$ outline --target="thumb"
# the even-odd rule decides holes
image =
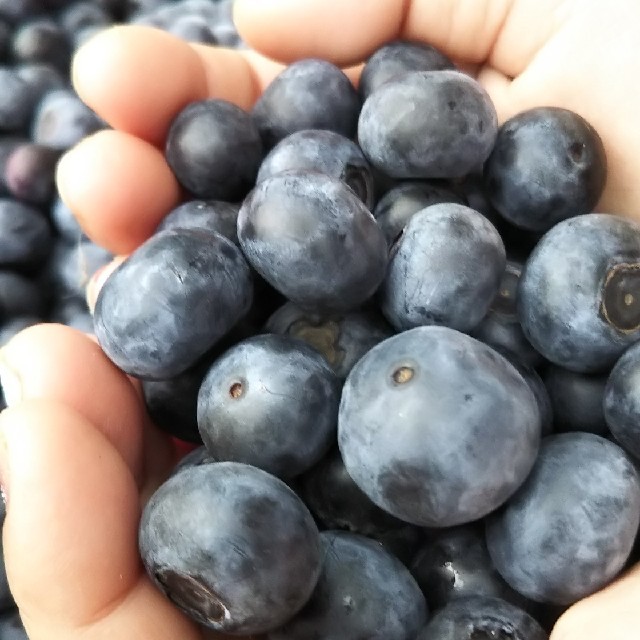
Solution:
[[[201,633],[152,586],[142,568],[138,554],[137,537],[140,507],[137,487],[131,471],[114,447],[98,429],[84,417],[64,405],[48,400],[26,400],[0,413],[0,462],[3,486],[7,496],[7,512],[3,533],[5,560],[9,584],[31,640],[87,640],[91,638],[168,639],[201,640]]]

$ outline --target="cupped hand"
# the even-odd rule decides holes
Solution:
[[[602,135],[609,158],[609,181],[599,209],[640,218],[640,191],[635,186],[640,174],[640,129],[633,119],[640,106],[640,59],[634,52],[640,37],[640,5],[634,0],[424,0],[334,0],[236,0],[235,17],[243,38],[264,55],[186,44],[164,33],[141,27],[120,27],[98,34],[77,55],[72,73],[79,95],[114,128],[90,136],[65,156],[58,169],[59,189],[91,238],[116,253],[127,254],[152,234],[160,219],[180,200],[180,189],[162,157],[163,141],[172,118],[190,101],[211,97],[226,98],[248,109],[284,64],[306,56],[324,57],[346,68],[356,81],[359,64],[380,44],[399,37],[428,42],[476,73],[494,100],[501,120],[531,106],[552,105],[573,109],[588,119]],[[63,326],[47,325],[25,330],[0,353],[1,380],[19,379],[21,394],[11,394],[11,406],[0,417],[2,479],[8,494],[8,512],[3,532],[8,578],[32,640],[115,638],[192,640],[204,635],[152,587],[138,560],[136,538],[141,505],[176,460],[169,441],[148,424],[136,385],[112,365],[91,339]],[[640,614],[634,604],[640,595],[640,570],[635,569],[607,589],[573,606],[557,623],[551,640],[615,640],[632,637],[640,625]]]

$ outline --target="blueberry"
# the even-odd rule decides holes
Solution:
[[[410,570],[429,602],[433,610],[441,609],[455,599],[471,596],[497,597],[524,608],[530,604],[504,581],[493,565],[486,546],[484,530],[479,523],[470,524],[434,531],[428,541],[422,545],[411,565]]]
[[[508,361],[489,347],[453,329],[432,326],[415,328],[391,337],[371,349],[352,369],[343,388],[338,424],[338,441],[347,472],[375,504],[399,518],[418,525],[436,527],[452,526],[481,518],[501,505],[522,483],[531,469],[537,454],[540,436],[540,416],[534,396],[526,382]]]
[[[328,318],[318,314],[308,313],[288,301],[272,314],[265,325],[265,331],[286,335],[303,340],[321,352],[334,371],[343,380],[354,365],[369,349],[394,333],[392,329],[377,312],[371,309],[363,309],[345,314],[341,316]]]
[[[604,437],[608,436],[608,431],[605,419],[603,405],[605,389],[608,377],[608,372],[599,374],[586,374],[573,372],[554,365],[549,365],[544,372],[544,382],[553,408],[554,428],[555,432],[580,431],[595,433]]]
[[[341,181],[321,173],[289,172],[265,180],[258,184],[242,205],[238,218],[238,236],[244,253],[251,264],[276,290],[306,310],[328,312],[342,312],[356,308],[373,295],[384,277],[387,261],[386,242],[372,215],[354,192]]]
[[[7,132],[20,132],[26,129],[31,119],[35,102],[35,97],[30,85],[22,78],[18,74],[14,68],[3,66],[0,70],[0,131]],[[0,3],[0,16],[2,13],[2,7]],[[8,0],[12,2],[16,0]]]
[[[485,316],[471,333],[472,336],[493,347],[510,351],[524,364],[532,366],[538,366],[542,364],[544,359],[540,353],[536,351],[524,335],[517,313],[517,301],[518,285],[524,264],[519,261],[508,259],[497,293]]]
[[[9,198],[0,199],[0,268],[12,268],[32,270],[42,265],[52,248],[53,240],[52,231],[47,219],[38,209]]]
[[[102,6],[97,1],[81,0],[77,0],[61,11],[58,18],[61,25],[66,32],[68,37],[71,38],[78,32],[84,29],[92,27],[105,27],[110,25],[113,21],[113,16],[108,7]]]
[[[418,586],[406,568],[395,558],[386,552],[376,543],[362,536],[345,532],[327,531],[320,534],[323,561],[322,572],[312,596],[303,609],[291,620],[282,627],[268,634],[268,640],[362,640],[412,640],[428,619],[427,604]]]
[[[321,546],[317,527],[302,501],[281,481],[261,470],[239,463],[221,462],[191,467],[171,476],[153,495],[144,509],[140,525],[139,546],[142,559],[150,578],[178,607],[197,622],[214,630],[239,634],[263,633],[281,625],[299,611],[311,595],[321,572]]]
[[[53,225],[59,236],[67,243],[72,244],[88,240],[72,210],[66,205],[58,195],[55,199],[50,209],[50,218]]]
[[[8,270],[0,270],[0,320],[4,322],[19,316],[27,316],[44,317],[45,307],[45,302],[43,294],[40,288],[32,279]]]
[[[608,377],[604,391],[603,408],[605,421],[610,431],[623,448],[637,459],[640,459],[640,394],[640,342],[628,349],[616,363]]]
[[[259,132],[251,116],[237,106],[223,100],[210,99],[191,103],[181,111],[171,124],[167,137],[165,152],[167,161],[180,184],[196,198],[234,201],[242,199],[250,189],[256,177],[263,153]]]
[[[237,234],[237,218],[240,205],[221,201],[213,201],[191,200],[177,206],[165,216],[158,226],[156,232],[168,229],[184,228],[191,229],[201,228],[218,233],[237,245],[238,241]]]
[[[211,456],[204,445],[201,445],[193,450],[182,458],[174,468],[172,471],[171,475],[174,475],[186,469],[212,463],[218,461]]]
[[[556,107],[538,107],[521,113],[508,120],[501,126],[492,152],[486,163],[484,172],[488,195],[495,208],[513,224],[530,230],[545,231],[562,220],[592,211],[601,196],[606,181],[607,165],[603,144],[597,133],[589,123],[576,113]]]
[[[433,71],[429,72],[413,72],[399,77],[385,84],[367,98],[362,108],[358,125],[358,140],[365,155],[376,168],[395,178],[459,178],[480,166],[487,159],[495,141],[498,127],[495,109],[488,95],[479,83],[466,74],[456,71]]]
[[[518,315],[525,335],[537,351],[553,363],[573,371],[585,373],[604,371],[611,367],[626,348],[640,337],[640,227],[638,223],[608,214],[586,214],[560,222],[544,235],[525,264],[518,290]]]
[[[16,609],[9,609],[0,616],[0,637],[4,640],[29,640],[18,610]]]
[[[14,60],[18,62],[31,63],[45,62],[65,72],[69,69],[71,53],[70,42],[63,28],[53,18],[43,17],[24,22],[14,33],[12,43],[12,52]]]
[[[14,67],[17,76],[27,84],[27,86],[33,97],[32,103],[34,108],[45,94],[51,91],[65,88],[68,83],[67,78],[60,71],[50,64],[44,62],[40,63],[23,63]],[[30,118],[34,115],[32,110]]]
[[[391,249],[391,256],[386,276],[380,291],[381,309],[388,320],[398,331],[422,325],[443,325],[463,331],[470,331],[482,320],[497,292],[506,262],[505,250],[496,228],[481,214],[465,206],[454,203],[444,203],[430,206],[412,216],[400,237]]]
[[[434,615],[427,625],[416,638],[416,640],[548,640],[548,636],[536,620],[523,610],[499,598],[480,596],[470,596],[454,600]]]
[[[543,439],[539,454],[532,471],[521,488],[510,498],[504,509],[489,517],[487,524],[487,545],[496,568],[512,587],[531,600],[567,605],[598,591],[612,580],[623,567],[632,549],[640,521],[640,481],[633,464],[619,446],[595,434],[574,432],[554,435]]]
[[[282,140],[267,154],[260,167],[257,178],[257,182],[286,171],[317,171],[341,180],[350,187],[369,209],[373,208],[375,194],[371,169],[361,150],[352,140],[329,130],[298,130]]]
[[[68,89],[58,89],[46,93],[35,109],[31,129],[33,142],[60,150],[66,150],[73,146],[87,136],[105,127],[103,121],[88,107],[84,104],[74,92]]]
[[[285,478],[297,476],[320,460],[334,442],[341,384],[320,353],[303,342],[286,336],[264,334],[252,337],[237,344],[214,361],[203,380],[198,397],[197,412],[198,426],[204,443],[211,454],[221,460],[230,460],[248,463]]]
[[[420,43],[404,41],[397,41],[381,46],[374,54],[370,56],[363,68],[359,83],[359,91],[364,100],[384,83],[410,72],[421,71],[435,71],[449,69],[454,69],[454,64],[447,56],[433,46]]]
[[[385,237],[389,246],[395,242],[410,219],[414,214],[431,205],[450,202],[464,204],[463,200],[451,189],[437,181],[404,181],[387,191],[374,208],[373,214]]]
[[[252,285],[250,271],[240,252],[234,244],[217,234],[203,230],[176,229],[157,233],[138,248],[109,277],[99,293],[94,312],[96,336],[105,353],[122,369],[129,374],[150,379],[165,379],[177,375],[191,366],[233,327],[251,307]]]
[[[217,44],[217,41],[210,25],[206,18],[196,15],[185,15],[179,17],[168,25],[167,31],[177,37],[189,42],[213,45]]]
[[[49,205],[56,194],[55,183],[55,173],[57,164],[61,154],[60,150],[45,145],[33,143],[25,143],[17,146],[6,159],[3,180],[10,194],[17,199],[34,205]]]
[[[326,129],[340,134],[348,138],[353,138],[355,134],[361,103],[356,90],[342,70],[327,61],[316,59],[304,59],[291,64],[270,83],[256,103],[252,112],[266,147],[270,149],[281,140],[294,132],[307,129]]]

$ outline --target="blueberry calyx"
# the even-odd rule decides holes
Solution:
[[[236,381],[232,383],[229,389],[229,395],[234,399],[238,399],[243,396],[245,391],[243,383],[240,381]]]
[[[640,263],[621,263],[611,268],[606,275],[603,287],[601,307],[601,315],[607,323],[620,332],[629,333],[636,331],[640,326]]]
[[[415,371],[412,367],[408,366],[401,366],[394,370],[392,376],[393,380],[396,385],[400,385],[405,384],[411,381],[415,375]]]
[[[370,208],[373,206],[373,201],[374,187],[371,174],[367,167],[347,164],[342,179],[347,185],[358,197],[358,198]]]

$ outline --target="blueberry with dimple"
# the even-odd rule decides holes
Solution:
[[[421,526],[444,527],[472,521],[483,517],[504,503],[522,483],[531,469],[537,455],[540,437],[540,416],[534,396],[525,380],[507,360],[489,347],[460,332],[444,327],[431,326],[412,329],[392,337],[373,347],[352,369],[343,388],[338,421],[338,443],[348,473],[375,504],[399,518]]]
[[[488,94],[478,82],[462,72],[446,70],[426,72],[412,72],[386,83],[368,97],[361,110],[358,125],[358,141],[365,155],[375,167],[394,178],[453,178],[462,177],[482,165],[491,152],[498,130],[497,114]]]
[[[110,275],[98,295],[94,313],[96,337],[106,354],[125,372],[142,378],[163,379],[177,375],[191,366],[227,333],[249,310],[252,298],[252,283],[250,270],[238,248],[228,240],[217,234],[203,230],[176,229],[157,233],[141,245]]]
[[[553,363],[573,371],[586,373],[604,371],[611,367],[626,348],[640,338],[640,224],[614,215],[593,213],[575,217],[558,223],[542,237],[527,260],[520,279],[517,300],[518,314],[524,334],[538,352]]]
[[[242,199],[250,189],[255,179],[263,154],[263,150],[259,132],[251,116],[239,107],[229,102],[217,99],[192,102],[184,108],[171,123],[166,141],[165,154],[168,163],[180,184],[196,198],[232,201]]]
[[[372,213],[385,236],[389,247],[397,239],[409,220],[414,214],[431,205],[449,202],[465,204],[462,198],[451,189],[437,181],[404,181],[388,191],[379,201]]]
[[[289,301],[276,310],[270,317],[264,327],[268,332],[286,335],[303,340],[321,352],[334,371],[340,378],[344,379],[355,363],[374,345],[393,335],[394,331],[374,309],[362,309],[339,316],[327,317],[323,315],[306,312]]]
[[[387,264],[387,250],[384,238],[371,213],[353,191],[338,179],[317,172],[288,172],[267,179],[258,184],[244,202],[238,215],[238,237],[245,256],[256,270],[277,290],[293,302],[307,310],[329,313],[343,312],[356,308],[373,295],[383,279]]]
[[[370,166],[357,144],[344,136],[329,130],[312,129],[299,131],[291,134],[279,142],[265,157],[260,167],[256,181],[258,182],[284,171],[317,171],[340,179],[352,189],[370,210],[373,206],[375,197],[373,179]]]
[[[505,250],[497,230],[484,216],[468,207],[454,203],[443,203],[430,206],[412,216],[400,237],[392,248],[387,274],[380,290],[380,303],[383,314],[398,331],[422,325],[443,325],[462,331],[470,331],[482,320],[497,292],[506,262]]]
[[[600,197],[606,183],[607,165],[604,147],[595,129],[583,118],[574,112],[556,107],[538,107],[520,113],[508,120],[500,127],[494,148],[485,165],[484,176],[488,195],[495,208],[514,225],[536,231],[545,231],[564,219],[593,211]]]
[[[51,250],[53,243],[53,235],[49,222],[39,209],[10,198],[0,199],[0,268],[32,269],[41,266]]]
[[[360,535],[336,531],[325,531],[320,534],[323,562],[321,574],[313,594],[302,610],[291,620],[283,626],[268,634],[268,640],[362,640],[413,640],[428,618],[427,602],[409,571],[395,558],[382,549],[379,544]]]
[[[395,41],[382,46],[373,53],[366,62],[362,71],[358,86],[361,96],[365,99],[374,91],[386,82],[407,73],[417,71],[436,71],[455,68],[454,63],[443,53],[433,46],[415,42],[403,41]]]
[[[496,568],[512,587],[532,600],[567,605],[596,592],[616,577],[625,564],[631,552],[640,522],[640,480],[633,463],[618,445],[595,434],[574,432],[549,436],[543,439],[539,455],[530,474],[520,489],[512,496],[503,509],[487,519],[487,545]]]
[[[318,59],[303,59],[291,64],[272,80],[254,106],[252,113],[261,133],[265,146],[270,149],[281,140],[294,132],[306,129],[328,129],[351,139],[355,135],[361,103],[357,92],[344,72],[330,62]]]
[[[548,635],[536,620],[522,609],[499,598],[482,596],[469,596],[454,600],[434,615],[430,621],[416,638],[418,640],[548,640]]]
[[[231,460],[251,464],[283,478],[295,477],[321,459],[334,442],[341,383],[319,352],[300,340],[274,334],[262,334],[239,342],[214,361],[203,379],[198,396],[197,409],[198,427],[206,448],[220,460]]]
[[[625,450],[636,458],[640,460],[640,342],[628,348],[616,363],[607,378],[604,392],[603,407],[606,424],[616,440]]]
[[[169,478],[152,496],[143,511],[139,532],[139,548],[144,566],[155,585],[185,613],[197,622],[214,630],[239,634],[263,633],[282,625],[301,609],[313,592],[320,574],[322,561],[319,533],[311,515],[303,503],[287,485],[273,476],[252,466],[233,462],[219,462],[187,468]]]

